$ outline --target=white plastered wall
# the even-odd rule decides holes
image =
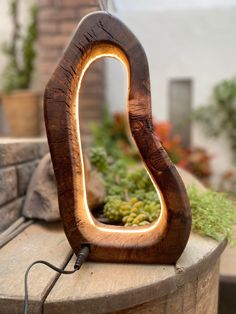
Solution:
[[[149,62],[152,93],[153,116],[160,121],[168,120],[169,116],[168,109],[168,83],[170,79],[190,78],[193,82],[193,94],[192,104],[193,108],[209,103],[213,86],[220,81],[236,75],[236,6],[228,6],[187,8],[182,9],[154,10],[137,10],[133,9],[116,11],[116,15],[129,26],[141,42],[146,52]],[[229,144],[224,136],[219,139],[209,139],[199,127],[194,124],[192,132],[192,145],[205,147],[213,157],[212,162],[213,171],[218,174],[232,167]],[[107,61],[106,76],[107,87],[106,92],[107,100],[113,111],[123,110],[126,91],[126,74],[119,62]]]

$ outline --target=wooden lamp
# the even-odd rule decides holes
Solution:
[[[127,27],[120,20],[103,11],[87,15],[80,23],[70,43],[46,87],[44,99],[45,120],[49,145],[57,184],[60,212],[66,235],[75,253],[79,251],[83,244],[91,244],[90,260],[106,262],[121,262],[162,263],[171,264],[175,263],[186,246],[191,228],[191,214],[189,202],[184,185],[177,171],[159,141],[153,129],[152,122],[149,72],[146,55],[140,43]],[[146,226],[140,227],[126,227],[107,225],[100,223],[92,216],[87,203],[85,176],[85,168],[81,145],[79,117],[79,105],[78,96],[83,75],[92,62],[99,58],[108,56],[113,57],[125,64],[128,74],[129,89],[128,100],[128,114],[130,130],[145,165],[147,171],[160,197],[162,207],[159,219]]]

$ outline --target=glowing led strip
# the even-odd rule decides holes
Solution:
[[[101,53],[90,59],[85,64],[79,79],[78,84],[76,99],[76,124],[77,128],[78,142],[81,154],[82,177],[83,183],[84,205],[88,219],[91,225],[100,230],[104,232],[130,233],[144,233],[152,230],[156,228],[159,223],[166,215],[166,205],[162,194],[157,187],[151,175],[145,164],[145,167],[159,197],[161,205],[161,211],[159,216],[156,222],[148,227],[148,226],[144,228],[130,229],[124,226],[123,229],[112,229],[104,227],[99,225],[95,225],[95,223],[88,206],[86,190],[85,174],[85,170],[83,156],[81,141],[80,131],[79,126],[79,93],[81,85],[82,80],[86,71],[93,62],[98,59],[104,57],[112,57],[119,60],[126,68],[128,74],[129,70],[127,64],[118,54],[110,53]]]

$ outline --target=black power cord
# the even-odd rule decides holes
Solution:
[[[24,280],[24,288],[25,294],[24,303],[24,307],[23,314],[28,314],[28,303],[29,299],[28,294],[28,276],[29,272],[34,265],[37,264],[43,264],[47,266],[57,272],[61,274],[72,274],[79,270],[84,262],[87,260],[90,250],[90,249],[89,245],[83,246],[78,254],[74,265],[74,269],[72,270],[67,271],[59,268],[46,261],[40,260],[33,262],[27,269],[25,273]]]

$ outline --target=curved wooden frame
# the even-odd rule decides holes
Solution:
[[[138,40],[123,23],[106,12],[97,12],[88,15],[82,20],[63,56],[47,85],[44,98],[45,121],[49,145],[57,183],[60,210],[65,232],[73,250],[77,253],[83,243],[90,243],[91,247],[90,260],[101,261],[160,263],[172,264],[176,262],[186,245],[191,230],[191,213],[188,199],[183,182],[159,141],[153,129],[152,122],[150,87],[148,64],[144,50]],[[86,70],[93,61],[103,56],[112,56],[122,61],[126,66],[129,77],[128,115],[131,133],[136,143],[149,174],[160,196],[162,204],[161,214],[158,220],[145,227],[120,227],[104,225],[93,218],[88,208],[86,196],[85,175],[85,170],[80,137],[78,93],[83,76]]]

